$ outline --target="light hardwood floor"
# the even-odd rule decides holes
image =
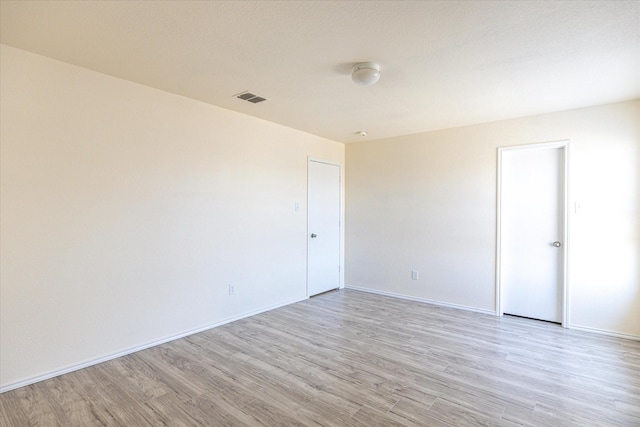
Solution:
[[[253,426],[264,425],[387,426],[404,425],[439,426],[640,426],[640,342],[563,329],[557,325],[507,316],[497,317],[343,289],[269,312],[0,395],[2,426]]]

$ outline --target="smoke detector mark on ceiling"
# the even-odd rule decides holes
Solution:
[[[238,94],[232,96],[253,103],[258,103],[267,100],[266,98],[259,95],[257,95],[248,91],[245,91]]]

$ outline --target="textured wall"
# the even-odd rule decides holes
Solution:
[[[346,145],[347,168],[346,284],[386,292],[485,310],[495,310],[497,147],[548,141],[571,140],[569,183],[571,208],[576,201],[582,207],[577,211],[570,209],[569,267],[570,325],[640,336],[640,100],[628,102],[419,134],[383,140]],[[412,268],[420,272],[420,280],[412,281],[410,275]]]
[[[344,163],[344,145],[281,126],[5,46],[1,49],[1,191],[0,384],[5,387],[266,308],[306,297],[306,220],[307,156]],[[235,295],[228,296],[228,283],[235,284]]]

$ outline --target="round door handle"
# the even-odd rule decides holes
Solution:
[[[562,242],[556,241],[551,244],[555,247],[561,247],[562,244],[560,243]]]
[[[312,238],[316,238],[317,236],[317,234],[313,233],[312,233],[310,237]]]

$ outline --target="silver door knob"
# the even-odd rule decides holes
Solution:
[[[312,238],[316,238],[317,236],[317,234],[313,233],[312,233],[310,237]]]
[[[551,244],[555,247],[561,247],[561,242],[557,241],[556,241]]]

